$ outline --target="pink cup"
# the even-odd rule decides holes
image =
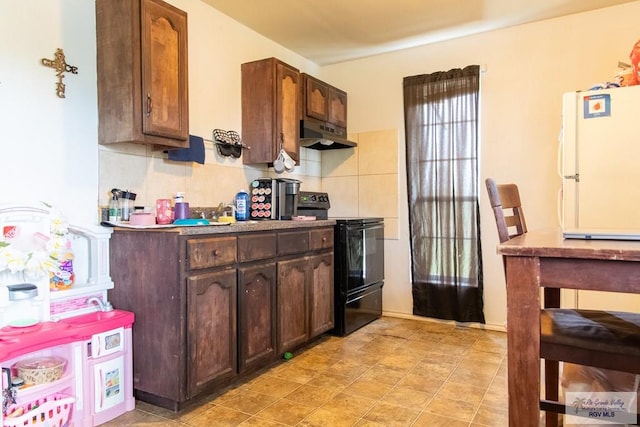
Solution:
[[[156,199],[156,220],[157,224],[171,224],[173,221],[173,213],[171,207],[171,199]]]

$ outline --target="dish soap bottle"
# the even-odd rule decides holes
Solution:
[[[243,189],[236,194],[235,201],[235,217],[237,221],[247,221],[249,218],[249,196],[247,192]]]

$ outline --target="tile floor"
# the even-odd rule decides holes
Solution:
[[[384,317],[344,338],[325,336],[313,347],[295,354],[291,360],[282,362],[243,384],[227,390],[201,405],[175,413],[143,402],[137,402],[135,409],[102,426],[108,427],[125,426],[173,427],[248,426],[275,427],[279,426],[334,427],[346,426],[373,427],[379,426],[450,427],[507,426],[506,334],[426,321]]]

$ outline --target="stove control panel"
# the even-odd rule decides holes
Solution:
[[[298,209],[302,208],[319,209],[324,209],[328,210],[330,207],[330,203],[328,193],[324,192],[320,192],[300,191],[298,195]]]

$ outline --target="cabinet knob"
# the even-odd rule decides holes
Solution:
[[[327,237],[325,236],[323,236],[321,240],[323,241],[321,242],[326,242],[327,241]]]
[[[220,255],[220,250],[217,250],[217,249],[213,251],[213,255],[217,257],[218,256]]]

